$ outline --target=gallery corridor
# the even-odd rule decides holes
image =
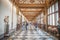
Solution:
[[[60,40],[60,0],[0,0],[0,40]]]
[[[20,32],[20,30],[12,35],[9,39],[12,40],[59,40],[46,32],[38,28],[36,30],[35,28],[31,29],[30,28],[33,27],[35,26],[32,26],[28,29],[26,30],[21,30]],[[29,27],[29,26],[28,25],[28,27]]]

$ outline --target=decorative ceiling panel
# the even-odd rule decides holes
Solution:
[[[45,6],[45,0],[11,0],[12,3],[19,8],[44,8]]]
[[[45,3],[45,0],[19,0],[19,3],[22,4],[40,4]]]

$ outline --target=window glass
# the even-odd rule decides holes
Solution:
[[[50,25],[50,16],[48,16],[48,25]]]
[[[50,11],[50,15],[51,13],[51,6],[50,9],[49,8]]]
[[[52,5],[52,14],[54,11],[54,5]]]
[[[43,23],[43,18],[42,20],[42,25]]]
[[[53,25],[55,25],[55,14],[52,14],[53,17],[52,21],[53,19]]]
[[[50,15],[50,25],[52,25],[52,17],[54,16]]]
[[[40,17],[38,15],[37,20],[38,25],[40,22]]]
[[[43,24],[42,17],[41,19],[41,24]]]
[[[58,16],[59,16],[57,12],[56,14],[56,25],[58,25]]]
[[[49,13],[49,7],[48,9],[48,15]]]
[[[56,2],[55,7],[55,11],[58,11],[58,2]]]
[[[41,15],[42,18],[44,16],[42,12]]]
[[[42,23],[42,18],[41,20],[41,25]]]

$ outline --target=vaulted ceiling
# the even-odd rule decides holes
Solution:
[[[39,14],[42,14],[40,13],[46,11],[44,9],[48,7],[49,7],[50,4],[54,2],[51,2],[56,0],[10,0],[14,6],[15,4],[16,8],[17,6],[20,12],[21,11],[24,16],[30,21],[34,20]]]

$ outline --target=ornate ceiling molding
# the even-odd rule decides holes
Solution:
[[[40,4],[45,3],[45,0],[19,0],[19,3],[22,4]]]

